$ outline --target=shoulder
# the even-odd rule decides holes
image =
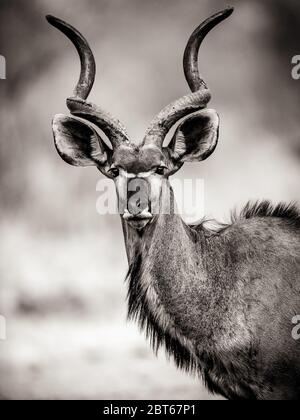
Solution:
[[[216,244],[230,243],[239,248],[240,243],[245,242],[250,246],[257,242],[262,246],[261,242],[268,243],[273,242],[277,244],[287,242],[297,247],[300,247],[300,212],[297,206],[293,203],[289,204],[281,203],[274,205],[269,201],[253,202],[248,202],[244,208],[239,213],[235,211],[231,216],[231,222],[227,224],[221,224],[215,221],[205,220],[198,224],[189,226],[193,232],[197,235],[201,234],[209,240]]]
[[[260,224],[263,220],[267,225],[273,222],[277,223],[280,222],[293,228],[299,231],[300,227],[300,212],[296,204],[292,203],[288,204],[284,203],[280,203],[275,206],[269,201],[263,201],[254,203],[248,202],[239,214],[233,212],[232,219],[232,225],[237,224],[247,224],[247,221],[252,221],[254,220]]]
[[[231,224],[218,233],[225,248],[233,248],[235,253],[244,253],[255,258],[273,259],[274,257],[282,259],[283,258],[299,262],[300,246],[300,214],[298,208],[293,204],[279,204],[274,206],[268,201],[253,203],[248,203],[240,213],[233,215]]]
[[[194,231],[204,234],[209,241],[216,245],[227,248],[230,246],[239,250],[246,248],[257,248],[262,249],[264,246],[272,248],[272,244],[277,248],[279,243],[286,246],[287,249],[295,248],[299,252],[300,242],[300,212],[295,204],[288,204],[280,203],[276,205],[272,205],[270,201],[263,201],[253,203],[249,202],[239,213],[233,211],[230,224],[218,224],[216,221],[213,227],[208,228],[205,221],[197,225],[191,226]]]
[[[234,211],[231,215],[231,222],[227,224],[221,224],[214,220],[203,220],[199,223],[195,225],[189,225],[192,229],[199,232],[204,232],[208,236],[221,236],[240,231],[246,230],[256,231],[256,227],[260,231],[270,228],[277,229],[284,228],[300,233],[300,211],[295,203],[289,203],[291,204],[281,203],[274,205],[269,201],[263,201],[259,202],[248,202],[240,212]]]

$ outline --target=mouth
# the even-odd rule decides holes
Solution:
[[[136,229],[142,229],[152,220],[153,216],[149,211],[145,210],[141,213],[136,215],[134,215],[128,212],[126,209],[123,215],[123,219],[131,226]]]

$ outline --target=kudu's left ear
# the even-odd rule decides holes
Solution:
[[[211,109],[206,109],[197,112],[186,119],[179,125],[168,147],[172,158],[175,164],[181,164],[185,162],[196,162],[205,160],[213,153],[217,145],[219,132],[219,117],[216,111]]]
[[[88,124],[71,117],[60,114],[54,117],[52,125],[56,149],[63,160],[71,165],[78,166],[98,166],[100,169],[105,167],[107,163],[110,150],[95,130]]]

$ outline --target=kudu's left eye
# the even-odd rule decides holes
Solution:
[[[155,173],[159,175],[164,175],[166,168],[167,167],[161,166],[155,168]]]
[[[115,177],[119,176],[119,169],[117,168],[111,168],[109,171],[109,173],[113,176],[111,177],[117,178]]]

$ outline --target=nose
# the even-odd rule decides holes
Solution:
[[[139,178],[135,178],[127,182],[127,207],[130,214],[135,216],[149,212],[150,208],[149,198],[150,196],[150,191],[149,183],[145,179]]]

